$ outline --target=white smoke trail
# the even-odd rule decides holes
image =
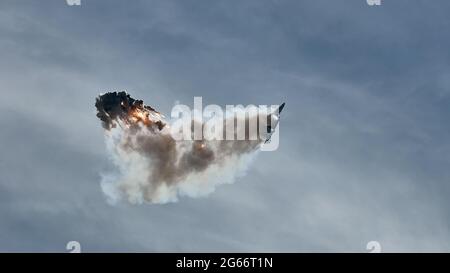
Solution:
[[[205,123],[194,120],[195,116],[188,115],[186,119],[177,120],[172,124],[168,124],[160,113],[149,106],[144,105],[142,101],[133,99],[125,92],[114,92],[102,95],[97,98],[96,105],[98,111],[97,116],[101,119],[104,128],[107,150],[113,163],[117,168],[115,173],[103,176],[101,184],[103,190],[112,204],[122,199],[134,204],[149,203],[161,203],[176,202],[180,196],[186,196],[193,197],[204,196],[214,191],[217,185],[234,182],[237,176],[244,174],[260,146],[265,140],[267,136],[261,138],[258,133],[261,128],[265,133],[269,127],[265,122],[268,118],[267,113],[253,112],[238,116],[233,115],[224,121],[223,116],[210,118]],[[217,124],[219,135],[223,132],[229,132],[230,125],[235,128],[231,132],[232,140],[225,140],[210,138],[198,140],[191,140],[197,132],[194,128],[209,128],[208,124]],[[187,132],[187,140],[177,140],[181,132]]]
[[[107,149],[113,163],[117,168],[117,173],[104,175],[101,182],[102,189],[112,204],[124,199],[132,204],[151,203],[156,203],[160,204],[178,201],[179,196],[198,197],[207,195],[213,192],[218,185],[234,182],[236,178],[244,174],[257,152],[255,144],[247,141],[248,145],[225,145],[218,140],[196,145],[194,141],[173,141],[168,129],[157,133],[141,126],[137,131],[128,129],[124,126],[120,126],[104,132]],[[196,162],[195,153],[206,148],[214,157],[208,156],[204,166],[202,162]],[[197,145],[206,145],[204,148]]]

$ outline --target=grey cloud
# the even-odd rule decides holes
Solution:
[[[364,251],[367,241],[379,240],[386,251],[449,251],[449,165],[448,85],[449,39],[444,32],[448,27],[448,1],[384,1],[380,8],[367,7],[364,0],[342,1],[311,0],[297,1],[142,1],[85,1],[81,7],[67,7],[63,1],[25,1],[5,0],[0,3],[1,100],[0,213],[0,251],[63,251],[67,240],[80,240],[86,251]],[[267,104],[288,102],[281,124],[280,150],[259,155],[246,176],[232,185],[223,185],[213,194],[198,200],[184,198],[174,205],[133,207],[123,204],[109,206],[100,190],[100,173],[113,167],[107,161],[103,140],[92,103],[97,94],[110,90],[127,90],[167,114],[176,100],[189,105],[196,94],[204,97],[204,103],[227,104]]]

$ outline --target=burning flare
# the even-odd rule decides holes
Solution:
[[[163,116],[153,108],[144,104],[142,100],[136,100],[130,97],[130,95],[125,92],[113,92],[104,94],[98,97],[95,104],[98,112],[97,117],[103,121],[103,126],[107,131],[114,127],[119,123],[134,127],[141,123],[148,128],[156,127],[160,130],[162,130],[166,124],[163,121]]]

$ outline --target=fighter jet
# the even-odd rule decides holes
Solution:
[[[282,103],[278,108],[278,109],[274,111],[274,112],[267,116],[267,131],[268,137],[265,142],[266,143],[270,142],[271,137],[275,130],[279,122],[280,115],[282,111],[285,106],[285,103]]]

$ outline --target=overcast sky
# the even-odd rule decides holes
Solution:
[[[157,1],[81,0],[82,6],[68,6],[64,0],[1,0],[0,8],[0,251],[65,251],[67,241],[80,241],[83,251],[234,251],[351,251],[366,252],[367,241],[379,241],[384,251],[450,251],[450,106],[450,18],[450,2],[446,0],[383,0],[380,7],[369,7],[364,0],[333,1],[329,0],[161,0]],[[102,127],[95,116],[94,99],[100,92],[126,90],[167,115],[176,101],[192,106],[194,96],[202,96],[205,104],[286,104],[280,127],[280,147],[277,151],[260,153],[245,175],[232,184],[220,186],[209,196],[195,199],[184,197],[178,202],[162,205],[109,204],[100,187],[101,174],[114,168],[106,152]]]

